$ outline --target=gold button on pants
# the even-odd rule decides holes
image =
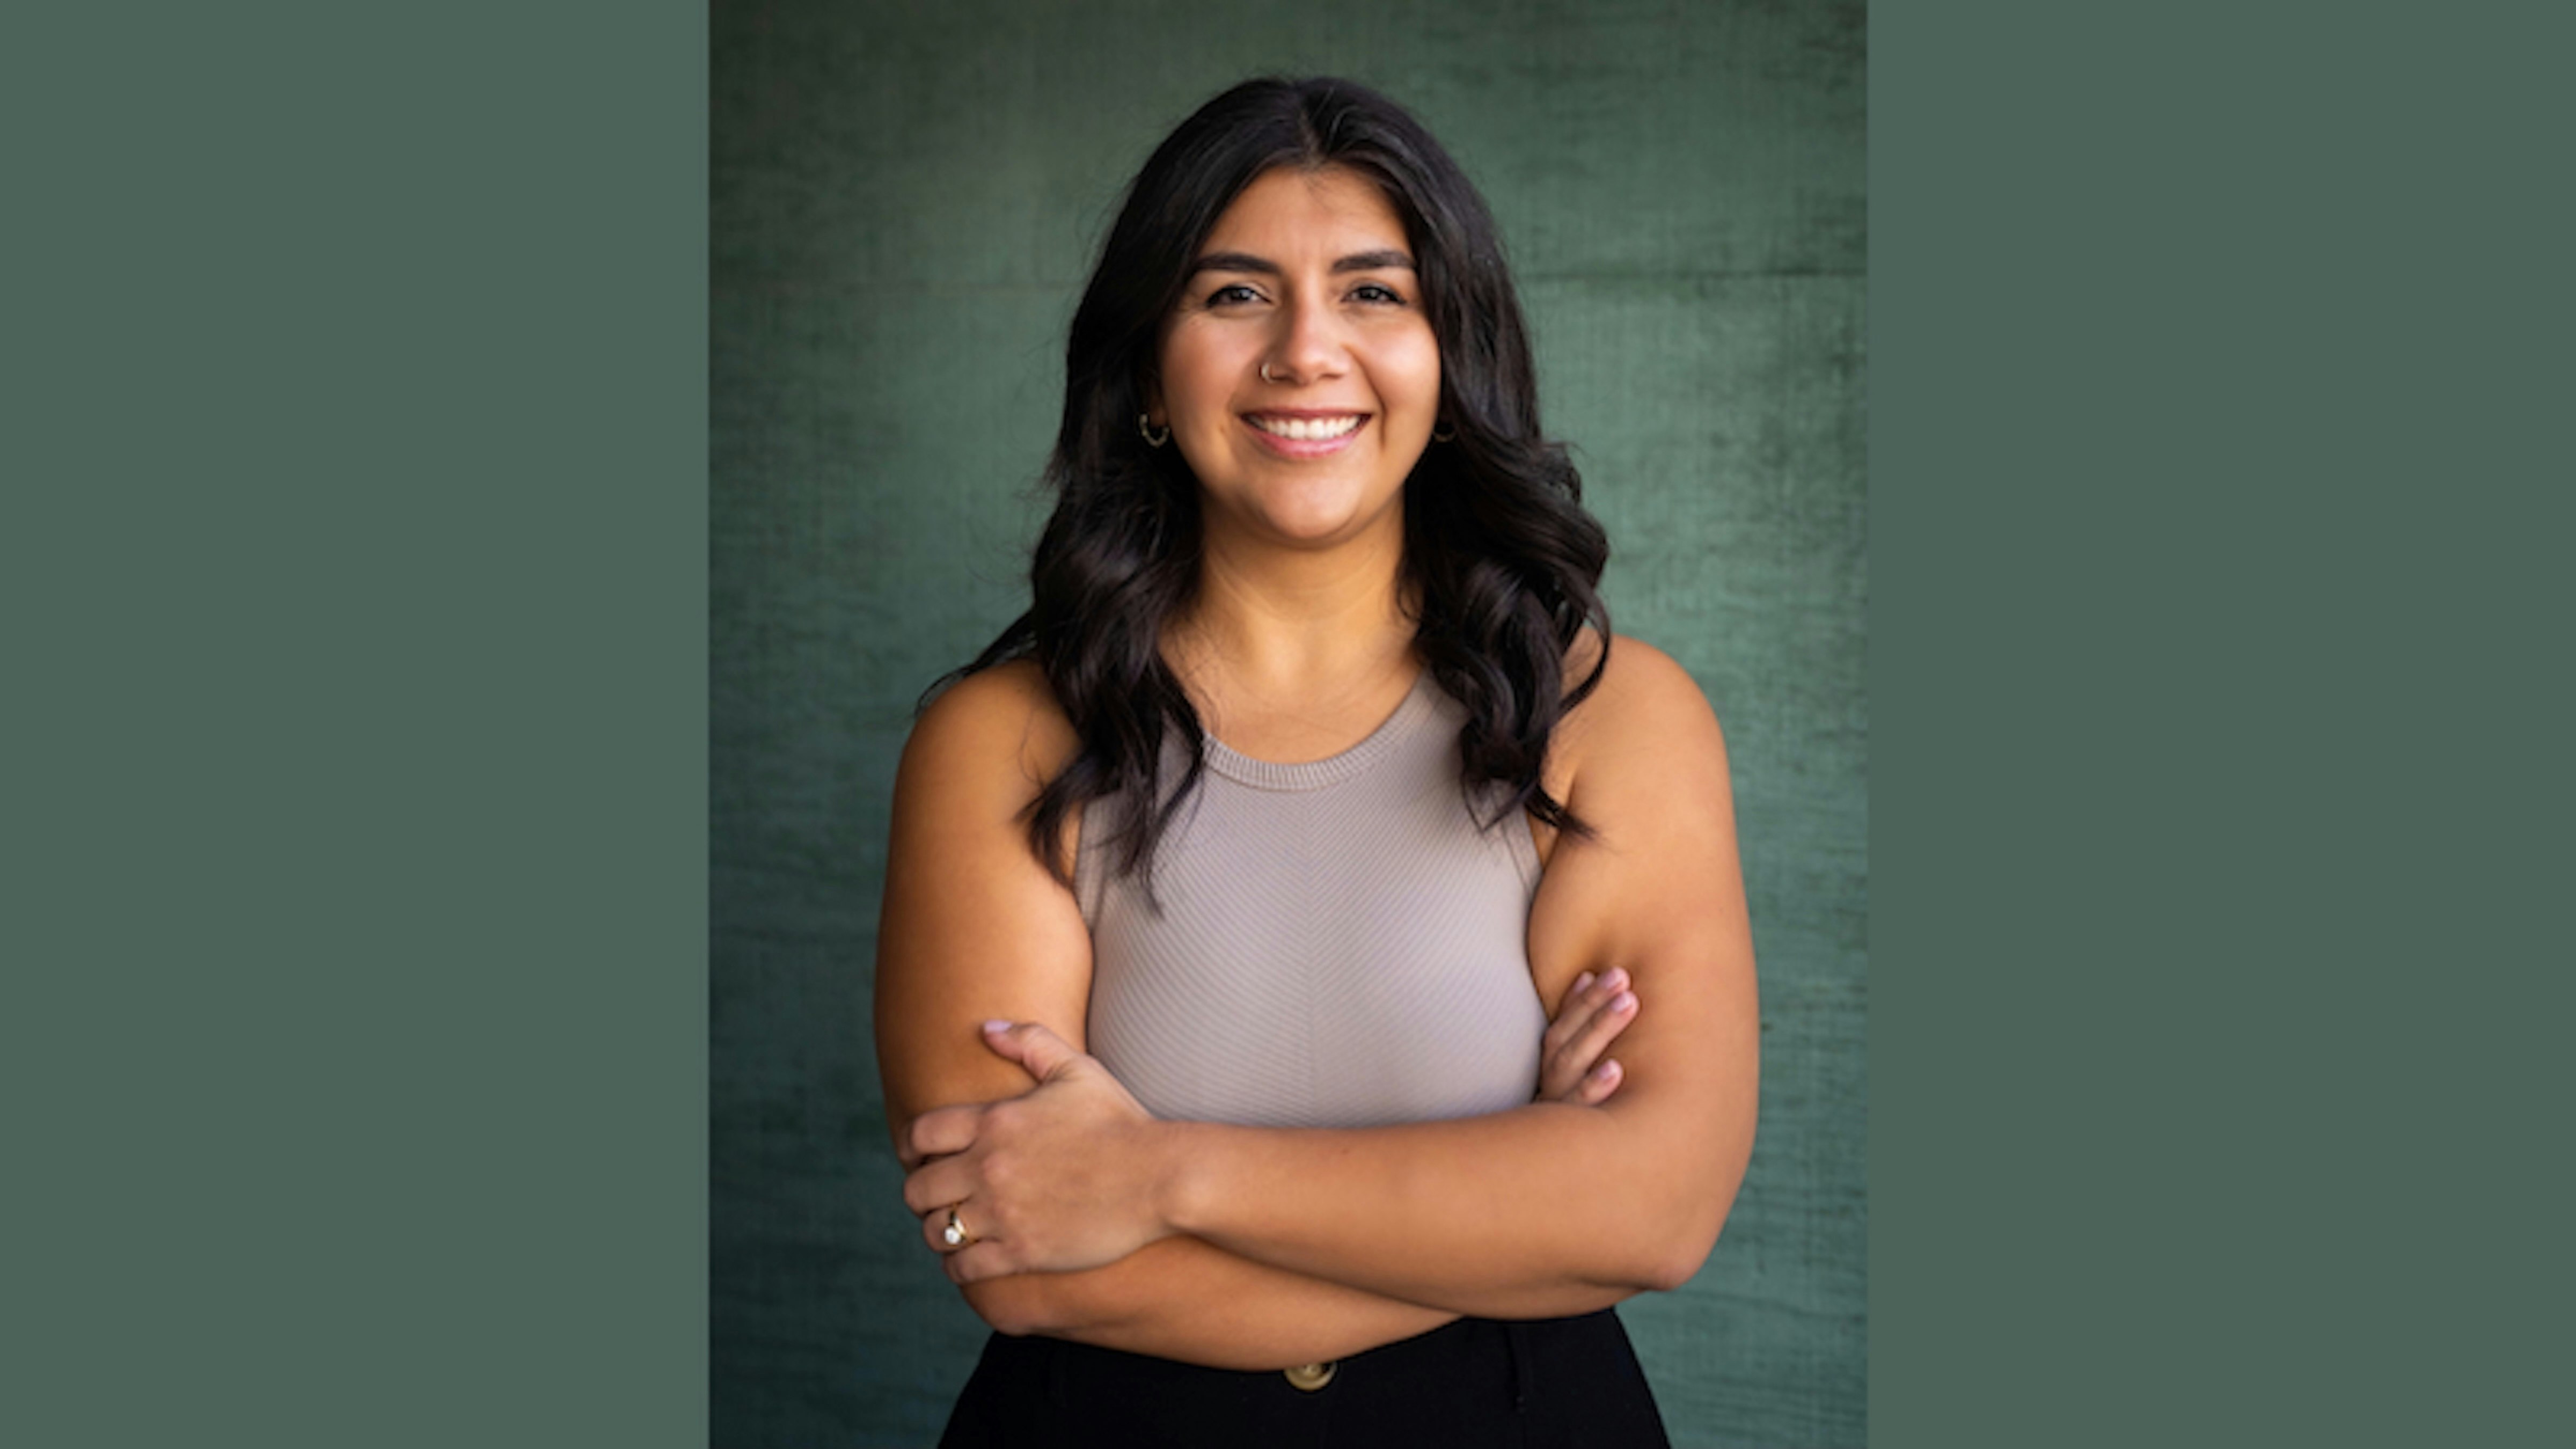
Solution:
[[[1331,1381],[1337,1368],[1337,1362],[1321,1362],[1289,1368],[1282,1372],[1290,1383],[1300,1390],[1312,1392],[1321,1389]]]

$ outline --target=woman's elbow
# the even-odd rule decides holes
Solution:
[[[1590,1311],[1594,1307],[1610,1306],[1645,1292],[1673,1292],[1694,1277],[1709,1255],[1710,1245],[1705,1242],[1688,1242],[1667,1234],[1611,1261],[1597,1261],[1580,1276],[1588,1291],[1605,1294],[1600,1303],[1562,1310],[1566,1312]]]
[[[1668,1292],[1678,1290],[1697,1274],[1713,1250],[1716,1234],[1712,1231],[1679,1237],[1646,1265],[1643,1287],[1649,1291]]]
[[[1626,1292],[1669,1292],[1679,1289],[1697,1274],[1713,1250],[1719,1223],[1684,1220],[1676,1216],[1639,1224],[1635,1232],[1635,1249],[1609,1268],[1604,1284],[1614,1283]]]
[[[1731,1174],[1722,1191],[1699,1190],[1666,1205],[1640,1233],[1640,1241],[1650,1245],[1633,1266],[1637,1286],[1644,1291],[1670,1292],[1679,1289],[1698,1273],[1712,1253],[1735,1198],[1741,1175]]]

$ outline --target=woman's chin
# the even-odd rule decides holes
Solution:
[[[1259,499],[1245,512],[1256,533],[1293,547],[1325,547],[1364,535],[1381,510],[1371,510],[1363,489],[1323,487],[1285,491]]]
[[[1261,534],[1283,546],[1301,549],[1321,549],[1334,547],[1364,536],[1368,531],[1366,522],[1356,509],[1339,509],[1326,511],[1292,511],[1267,514],[1261,520]]]

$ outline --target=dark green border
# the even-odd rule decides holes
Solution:
[[[1880,6],[1872,25],[1872,1413],[1881,1443],[1911,1446],[2517,1443],[2564,1436],[2542,1278],[2564,1199],[2537,1179],[2563,1152],[2564,1001],[2543,1007],[2519,974],[2542,962],[2563,981],[2564,739],[2565,569],[2567,204],[2564,22],[2534,6],[2445,11],[2263,4]]]
[[[10,1226],[0,1443],[693,1446],[706,1440],[705,815],[706,12],[698,5],[515,0],[435,6],[63,7],[6,22],[11,277],[0,551],[9,620],[5,1042]]]

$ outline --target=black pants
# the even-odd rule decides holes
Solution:
[[[1321,1389],[1300,1390],[1281,1373],[1220,1370],[1045,1338],[992,1336],[948,1423],[942,1449],[1161,1449],[1272,1449],[1362,1449],[1366,1446],[1509,1446],[1513,1449],[1662,1449],[1669,1444],[1648,1386],[1616,1315],[1608,1310],[1579,1317],[1515,1322],[1469,1319],[1341,1361]]]

